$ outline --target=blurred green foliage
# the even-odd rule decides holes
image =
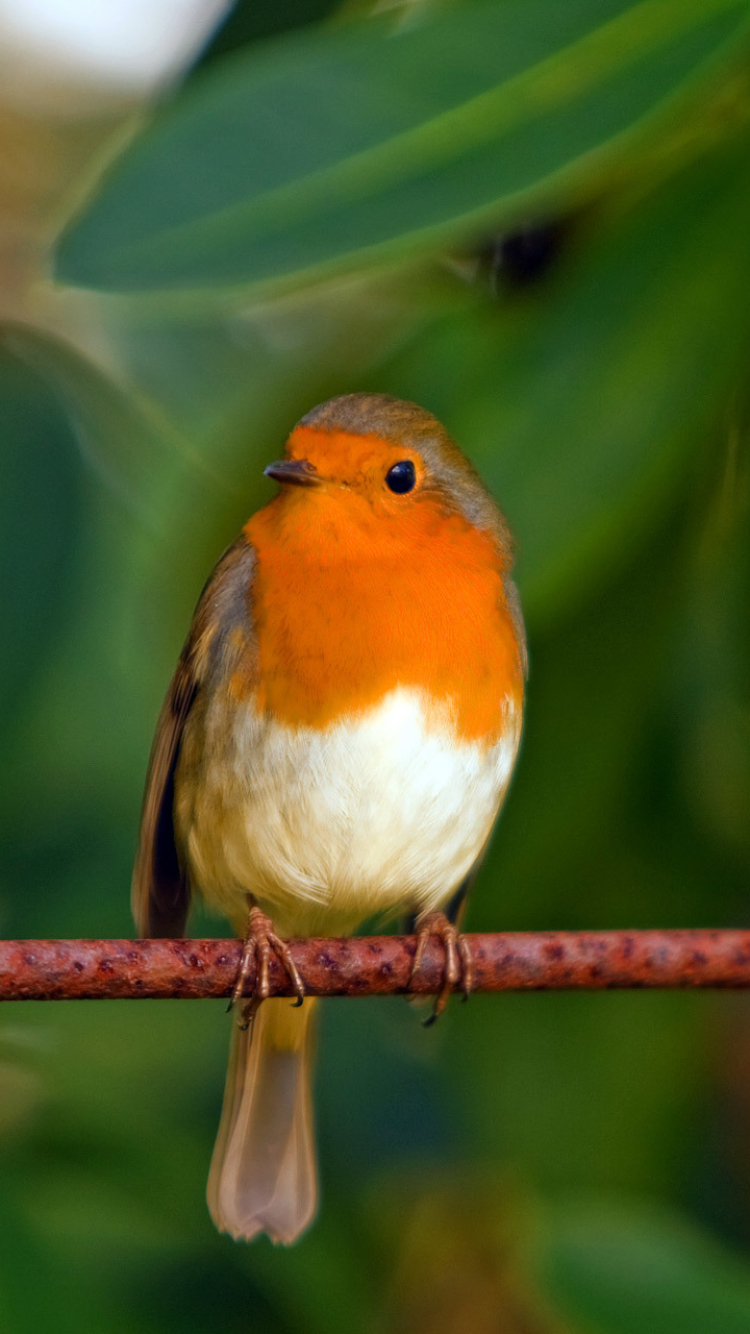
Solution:
[[[300,413],[329,394],[373,387],[418,400],[439,415],[486,476],[512,521],[532,649],[527,725],[519,771],[469,914],[475,930],[746,924],[750,883],[750,464],[747,391],[750,344],[750,115],[747,4],[734,0],[499,0],[495,5],[418,5],[368,19],[359,4],[334,18],[325,3],[238,7],[203,62],[113,161],[64,229],[56,255],[58,282],[95,287],[69,328],[17,323],[0,331],[0,543],[3,555],[1,926],[7,936],[129,934],[128,884],[146,756],[157,709],[204,575],[250,511],[272,495],[261,470]],[[324,1013],[318,1095],[323,1204],[317,1225],[293,1251],[237,1246],[213,1233],[202,1199],[221,1094],[228,1023],[220,1005],[158,1003],[7,1007],[0,1025],[0,1327],[9,1334],[73,1328],[117,1334],[414,1329],[441,1334],[734,1334],[750,1328],[750,1011],[740,996],[560,995],[477,997],[425,1034],[408,1007],[394,1001],[331,1002]],[[553,224],[542,264],[510,262],[509,234]],[[197,916],[195,932],[224,929]]]

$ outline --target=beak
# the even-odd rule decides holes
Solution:
[[[306,460],[283,460],[269,465],[263,470],[265,475],[283,484],[305,487],[313,487],[320,484],[321,480],[314,466]]]

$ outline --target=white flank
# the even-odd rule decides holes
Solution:
[[[289,727],[260,716],[252,703],[239,707],[227,748],[225,725],[223,743],[205,748],[217,758],[201,768],[200,780],[178,774],[178,825],[187,842],[194,881],[209,901],[242,929],[249,892],[274,916],[282,932],[334,934],[350,930],[376,912],[444,907],[483,850],[508,785],[520,738],[520,717],[508,700],[506,732],[493,748],[458,739],[447,711],[434,708],[414,689],[397,688],[369,712],[321,729]],[[213,722],[210,711],[204,722],[210,737]]]

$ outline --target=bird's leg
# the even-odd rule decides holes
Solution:
[[[254,993],[242,1006],[240,1025],[243,1029],[249,1026],[260,1005],[269,995],[269,962],[272,951],[288,975],[297,996],[296,1005],[301,1005],[305,995],[304,985],[287,944],[275,931],[273,922],[251,899],[241,962],[228,1007],[229,1011],[243,998],[246,984],[253,965],[257,963]]]
[[[445,1009],[450,995],[457,983],[461,982],[464,1000],[468,999],[473,985],[473,962],[470,949],[465,936],[460,933],[459,926],[440,911],[427,911],[417,916],[415,928],[418,939],[410,976],[410,982],[420,969],[426,945],[431,936],[437,936],[442,941],[445,952],[445,967],[442,987],[435,1000],[431,1013],[424,1022],[425,1026],[431,1026]]]

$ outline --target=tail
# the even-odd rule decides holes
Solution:
[[[249,1240],[263,1231],[275,1242],[292,1243],[309,1224],[315,1211],[317,1192],[313,1138],[311,1084],[314,1029],[312,1018],[315,1004],[309,997],[299,1009],[292,1006],[288,1000],[268,999],[260,1007],[249,1030],[234,1027],[221,1120],[210,1169],[207,1192],[209,1210],[217,1227],[238,1239]]]

